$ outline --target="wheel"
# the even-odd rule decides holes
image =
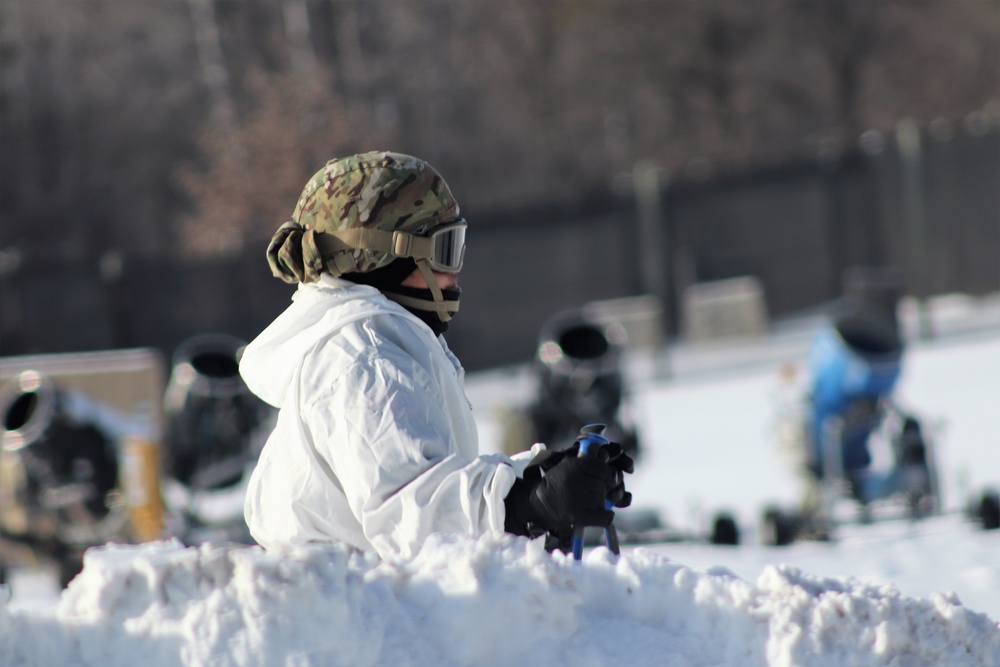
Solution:
[[[740,542],[740,533],[737,522],[732,516],[727,513],[720,513],[716,517],[713,523],[713,527],[710,539],[711,543],[717,545],[738,545]]]
[[[793,517],[777,508],[768,508],[762,517],[760,529],[760,541],[766,546],[787,546],[795,540],[796,534],[796,521]]]
[[[69,584],[83,569],[82,554],[78,553],[68,553],[57,560],[58,572],[58,576],[61,588],[66,588]]]
[[[993,530],[1000,529],[1000,494],[993,492],[984,492],[980,501],[977,513],[981,525],[984,530]]]

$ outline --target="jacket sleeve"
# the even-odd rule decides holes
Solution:
[[[471,419],[470,415],[454,416],[442,400],[437,379],[405,355],[382,355],[372,360],[357,361],[345,367],[327,390],[303,406],[303,416],[318,454],[341,485],[352,512],[367,539],[383,558],[412,556],[429,534],[442,532],[476,536],[490,531],[504,532],[504,499],[517,477],[509,459],[502,455],[463,457],[455,432],[455,419]]]

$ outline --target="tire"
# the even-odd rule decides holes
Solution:
[[[710,538],[710,542],[715,545],[740,545],[740,533],[737,522],[732,516],[727,513],[719,513],[715,518]]]
[[[1000,529],[1000,494],[993,492],[984,492],[980,501],[977,513],[981,525],[984,530],[993,530]]]
[[[794,542],[796,536],[795,521],[793,517],[776,508],[768,508],[762,517],[760,529],[760,539],[762,544],[766,546],[787,546]]]

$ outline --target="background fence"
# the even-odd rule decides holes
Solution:
[[[906,292],[919,296],[956,292],[984,294],[1000,290],[1000,131],[994,126],[974,131],[928,131],[898,138],[868,137],[867,151],[821,155],[815,159],[785,162],[738,173],[692,173],[674,181],[661,177],[654,236],[640,226],[642,218],[632,193],[597,192],[587,206],[570,210],[557,208],[471,214],[468,262],[462,274],[463,306],[447,338],[469,371],[530,360],[540,325],[556,311],[594,301],[654,292],[661,302],[667,333],[673,335],[682,330],[679,305],[684,290],[693,284],[751,275],[762,285],[769,315],[774,318],[821,306],[839,295],[842,272],[851,265],[894,266],[902,272]],[[169,357],[180,342],[197,333],[222,332],[250,340],[284,308],[294,289],[271,277],[260,247],[240,257],[206,263],[134,260],[108,255],[95,265],[30,254],[0,257],[0,356],[154,346]]]

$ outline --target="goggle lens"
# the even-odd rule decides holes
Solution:
[[[461,269],[464,260],[465,246],[466,225],[463,220],[461,223],[442,229],[431,234],[431,238],[433,242],[433,256],[430,261],[432,268],[442,272],[457,272]]]

